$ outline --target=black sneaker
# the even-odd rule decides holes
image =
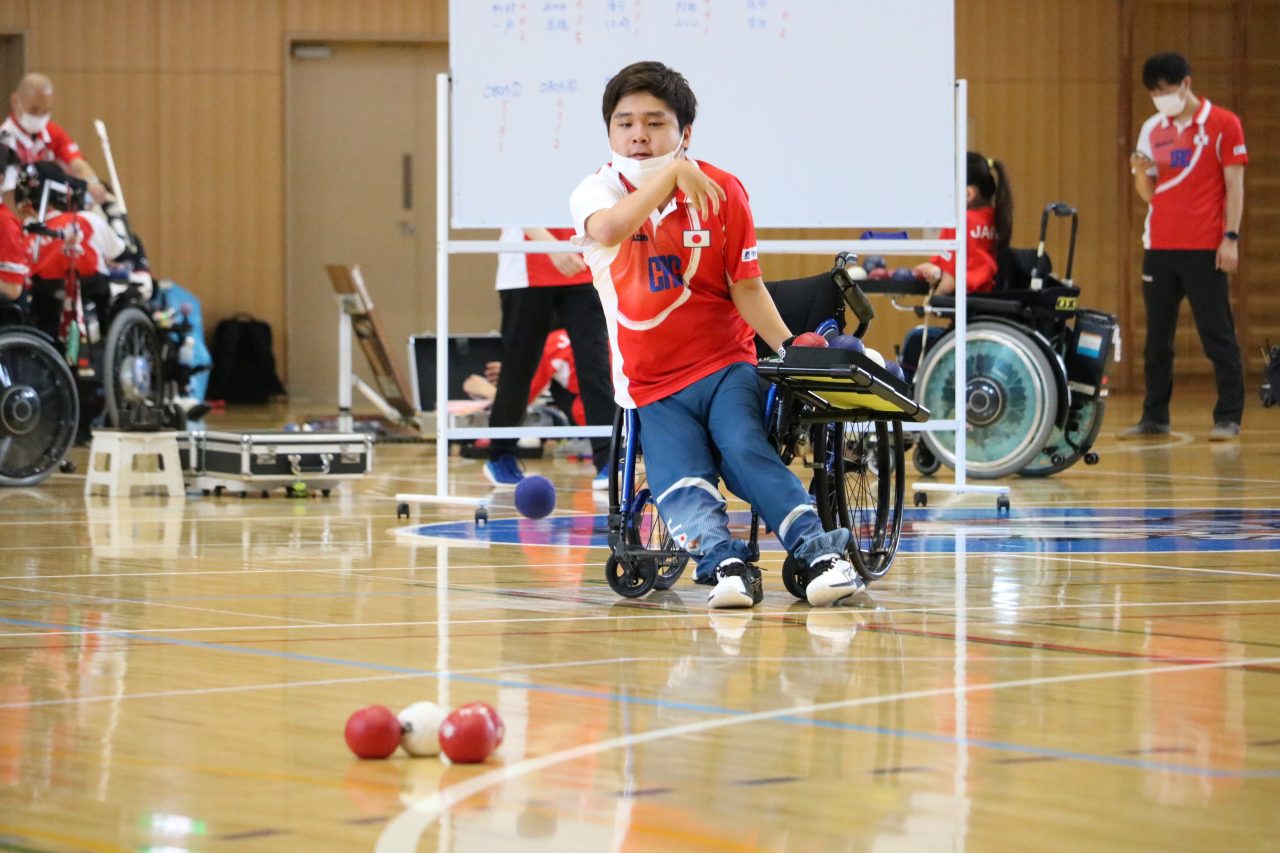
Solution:
[[[1138,439],[1152,437],[1165,436],[1170,434],[1170,425],[1166,423],[1157,423],[1152,421],[1142,420],[1135,425],[1118,433],[1117,438],[1124,440]]]
[[[761,602],[763,598],[762,573],[758,568],[737,558],[728,558],[716,566],[715,573],[716,584],[709,594],[708,599],[709,606],[714,609],[735,608],[749,608]]]

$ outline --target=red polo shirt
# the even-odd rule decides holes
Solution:
[[[1240,119],[1235,114],[1204,99],[1192,121],[1182,126],[1160,114],[1148,118],[1140,131],[1137,149],[1154,160],[1155,187],[1150,201],[1144,236],[1144,248],[1160,250],[1217,250],[1225,230],[1225,191],[1224,167],[1249,162]]]

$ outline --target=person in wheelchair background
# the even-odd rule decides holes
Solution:
[[[966,217],[966,285],[968,293],[985,293],[995,289],[999,260],[1009,248],[1013,232],[1014,200],[1006,169],[1002,163],[970,150],[967,154],[966,179],[967,212]],[[953,295],[956,287],[954,254],[946,252],[916,266],[915,275],[930,285],[931,295]],[[900,352],[900,364],[909,383],[914,376],[924,349],[936,342],[946,330],[939,326],[917,326],[906,334]],[[941,239],[955,238],[954,229],[943,229]]]
[[[51,80],[46,74],[30,73],[23,77],[10,97],[11,111],[0,126],[0,133],[5,134],[5,144],[16,153],[19,164],[52,163],[64,172],[84,182],[86,191],[96,204],[102,204],[107,198],[106,188],[75,142],[62,127],[50,120],[54,102],[54,88]],[[15,186],[7,179],[2,188],[5,193],[11,192]]]
[[[618,405],[638,411],[647,477],[661,514],[677,544],[698,560],[694,581],[713,586],[708,598],[711,608],[752,607],[763,598],[761,570],[749,563],[750,547],[730,534],[725,500],[717,488],[722,477],[731,491],[751,502],[791,554],[810,568],[807,601],[816,605],[832,605],[859,592],[864,584],[845,555],[851,536],[846,528],[825,531],[808,493],[768,440],[763,421],[764,399],[756,373],[755,332],[774,350],[782,350],[792,337],[764,286],[757,258],[755,231],[746,191],[736,177],[709,164],[686,158],[697,101],[684,76],[658,62],[641,62],[625,67],[606,85],[602,107],[613,160],[580,183],[569,200],[576,231],[604,305],[614,357],[614,388]]]

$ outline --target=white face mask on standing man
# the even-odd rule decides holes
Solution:
[[[1187,101],[1187,94],[1184,86],[1180,86],[1178,90],[1174,92],[1151,96],[1155,107],[1159,112],[1168,118],[1176,118],[1184,111]]]
[[[29,114],[19,108],[16,112],[16,118],[19,125],[29,134],[34,136],[43,132],[47,126],[50,120],[49,112],[39,116]]]

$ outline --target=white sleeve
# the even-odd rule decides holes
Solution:
[[[1156,124],[1161,119],[1161,115],[1157,113],[1146,120],[1140,130],[1136,146],[1137,151],[1153,161],[1155,161],[1150,139],[1152,130]],[[1147,170],[1148,174],[1154,177],[1158,173],[1154,165]]]
[[[593,213],[612,207],[625,196],[625,191],[618,182],[602,169],[584,179],[572,193],[570,199],[570,209],[574,226],[578,236],[575,241],[584,246],[590,241],[585,228],[586,221]]]
[[[101,258],[105,261],[115,260],[128,249],[128,244],[114,229],[104,217],[94,211],[87,210],[78,214],[88,222],[92,231],[91,242]]]

